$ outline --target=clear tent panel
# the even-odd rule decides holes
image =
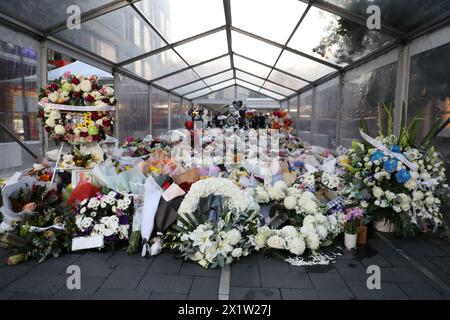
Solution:
[[[200,96],[197,96],[195,99],[205,99],[213,101],[216,100],[234,100],[235,98],[235,87],[234,85],[227,88],[226,88]],[[195,104],[195,100],[194,101]]]
[[[211,89],[207,88],[206,88],[199,90],[192,93],[186,95],[186,98],[190,99],[194,99],[194,98],[202,96],[211,92]]]
[[[187,93],[200,89],[205,87],[205,82],[201,80],[199,80],[195,82],[181,87],[173,90],[175,92],[180,95],[184,95]]]
[[[221,31],[216,33],[215,33],[187,43],[176,47],[176,51],[190,64],[196,64],[227,53],[228,51],[227,40],[225,31]]]
[[[186,69],[188,70],[183,71],[171,76],[166,77],[160,80],[153,82],[157,85],[161,86],[165,88],[174,88],[179,86],[193,81],[199,79],[199,77],[190,69]]]
[[[255,85],[256,86],[262,86],[264,82],[264,80],[260,78],[256,77],[244,72],[237,70],[236,73],[236,78],[246,81],[247,81]]]
[[[232,41],[233,51],[237,53],[272,66],[275,62],[281,51],[281,48],[268,44],[264,42],[238,32],[232,31]]]
[[[267,96],[255,91],[242,87],[239,85],[238,85],[236,91],[237,89],[237,99],[240,100],[256,100],[254,99],[261,100],[273,100],[274,102],[276,101],[271,98],[267,97]]]
[[[229,55],[215,60],[204,64],[202,64],[194,67],[194,70],[202,77],[206,77],[213,74],[230,69],[231,68]]]
[[[276,84],[271,82],[266,81],[263,86],[263,88],[279,93],[283,95],[287,96],[291,95],[295,93],[295,91],[291,90]]]
[[[288,71],[301,77],[307,80],[312,81],[316,80],[336,70],[328,66],[293,53],[289,51],[285,50],[282,54],[276,66],[278,68],[284,71]]]
[[[163,41],[145,22],[132,7],[128,6],[84,22],[82,21],[80,29],[67,29],[55,34],[56,37],[85,49],[116,63],[129,59],[166,45]]]
[[[298,90],[307,85],[308,83],[297,78],[288,75],[282,72],[273,69],[268,78],[268,80],[278,83],[295,90]]]
[[[382,23],[386,25],[404,32],[408,32],[431,20],[435,19],[443,15],[446,11],[450,10],[450,2],[447,0],[375,0],[368,1],[349,0],[324,0],[327,2],[352,12],[365,16],[367,15],[366,10],[369,5],[377,5],[380,9]]]
[[[227,79],[233,78],[233,71],[229,70],[219,74],[205,78],[204,81],[207,85],[211,85]]]
[[[297,0],[279,0],[275,1],[271,0],[231,0],[232,25],[236,27],[271,40],[283,44],[285,43],[308,5]]]
[[[236,84],[245,88],[252,90],[256,92],[259,92],[260,88],[259,86],[256,86],[250,83],[243,81],[239,79],[236,79]]]
[[[86,12],[111,2],[111,0],[91,0],[87,1],[83,0],[60,0],[56,1],[52,0],[13,0],[0,0],[1,11],[17,19],[42,31],[50,28],[60,23],[65,23],[68,16],[67,10],[71,5],[75,5],[79,7],[81,12]]]
[[[235,80],[233,79],[231,79],[224,82],[219,83],[215,85],[213,85],[209,88],[214,91],[222,89],[235,84]]]
[[[136,7],[147,17],[164,37],[171,43],[196,35],[221,26],[225,24],[223,5],[223,0],[195,0],[191,1],[181,0],[143,0],[136,3]],[[195,23],[190,23],[190,21],[195,21]]]
[[[269,74],[271,70],[271,69],[265,66],[247,59],[240,56],[235,55],[233,56],[235,67],[237,68],[255,75],[261,77],[266,78]]]
[[[283,96],[272,91],[267,90],[263,88],[259,90],[261,91],[260,92],[268,96],[278,100],[281,100],[286,97],[284,96]]]
[[[188,67],[188,66],[171,48],[162,52],[158,53],[124,66],[124,68],[135,73],[140,76],[148,80],[151,80],[165,75],[178,70]]]

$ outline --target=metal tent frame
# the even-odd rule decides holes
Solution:
[[[219,85],[233,79],[236,87],[236,80],[243,81],[260,88],[259,92],[265,90],[283,98],[278,99],[271,96],[281,104],[295,96],[346,72],[395,48],[401,47],[415,38],[449,23],[450,16],[448,12],[442,16],[428,23],[409,33],[405,33],[383,24],[379,32],[393,38],[390,43],[367,55],[343,67],[321,59],[304,52],[291,48],[288,44],[302,23],[312,7],[334,14],[362,26],[366,26],[366,17],[323,0],[298,0],[307,4],[307,8],[301,15],[297,23],[284,44],[279,43],[233,26],[230,0],[223,0],[223,11],[226,24],[181,40],[171,43],[136,5],[140,0],[113,0],[99,7],[90,10],[81,14],[82,23],[95,19],[126,7],[131,8],[164,43],[162,47],[119,62],[114,62],[73,43],[65,41],[58,37],[58,33],[67,29],[66,21],[62,21],[45,30],[39,30],[24,22],[2,12],[0,6],[0,21],[12,27],[27,33],[39,39],[42,43],[43,52],[41,56],[43,60],[47,58],[46,52],[48,45],[56,45],[64,48],[94,62],[98,66],[104,66],[124,75],[167,92],[182,99],[191,100],[194,93],[206,89],[213,91],[211,87]],[[180,46],[222,31],[226,32],[228,53],[192,65],[176,50]],[[147,79],[125,68],[125,66],[168,50],[172,50],[186,66],[177,70],[152,79]],[[240,34],[282,50],[273,65],[269,65],[234,51],[232,43],[233,39],[232,32]],[[310,60],[335,70],[319,79],[306,79],[289,71],[278,68],[277,64],[281,56],[285,51]],[[230,68],[205,76],[200,76],[194,68],[214,61],[229,56]],[[235,57],[243,58],[270,69],[270,71],[266,77],[261,77],[241,68],[235,67]],[[170,77],[175,76],[190,69],[199,78],[170,88],[158,84],[157,82]],[[307,84],[300,88],[292,88],[270,80],[270,75],[275,71],[305,82]],[[219,74],[230,70],[234,73],[232,78],[208,85],[205,80]],[[247,80],[239,79],[236,75],[236,71],[242,72],[264,81],[262,85],[258,85]],[[205,85],[198,89],[179,95],[176,90],[200,81]],[[289,95],[264,87],[266,83],[275,84],[294,93]],[[46,68],[46,61],[41,62]],[[43,74],[42,83],[46,80]],[[189,94],[191,98],[187,98]]]

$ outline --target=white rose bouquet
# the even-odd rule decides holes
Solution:
[[[129,235],[133,212],[133,200],[132,196],[126,195],[112,191],[106,194],[99,193],[95,196],[84,200],[77,206],[76,211],[75,222],[78,229],[78,235],[82,236],[99,235],[104,237],[105,244],[112,247],[117,242],[122,240],[127,241]]]

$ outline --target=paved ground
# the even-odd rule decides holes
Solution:
[[[229,286],[229,299],[434,299],[450,299],[450,244],[435,238],[422,237],[411,239],[397,239],[386,235],[384,240],[375,235],[369,239],[369,245],[354,252],[347,252],[342,256],[338,257],[335,263],[329,266],[295,267],[283,262],[257,255],[246,258],[232,265]],[[166,252],[152,259],[142,259],[137,256],[128,256],[125,251],[105,252],[107,253],[89,252],[81,254],[71,254],[39,264],[32,262],[12,267],[5,265],[7,251],[0,249],[0,299],[200,299],[217,299],[221,270],[206,270],[195,264],[174,259],[172,254]],[[67,277],[66,270],[68,265],[78,265],[82,271],[81,290],[68,290],[66,284]],[[366,268],[370,265],[378,265],[381,269],[381,290],[368,290],[366,284],[367,275]]]

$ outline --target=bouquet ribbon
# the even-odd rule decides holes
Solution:
[[[365,133],[360,129],[360,134],[363,139],[370,144],[378,149],[382,151],[387,155],[395,158],[401,162],[406,166],[413,171],[417,171],[417,166],[415,165],[411,162],[403,155],[399,153],[391,151],[383,144]]]
[[[116,111],[115,106],[109,106],[111,105],[103,106],[76,106],[60,104],[48,103],[44,103],[46,104],[39,103],[39,106],[46,107],[50,109],[50,110],[54,110],[75,111],[81,112],[102,111]]]
[[[59,223],[51,226],[45,227],[38,227],[32,226],[29,228],[29,232],[42,232],[53,228],[59,230],[65,230],[65,228],[64,224]]]

